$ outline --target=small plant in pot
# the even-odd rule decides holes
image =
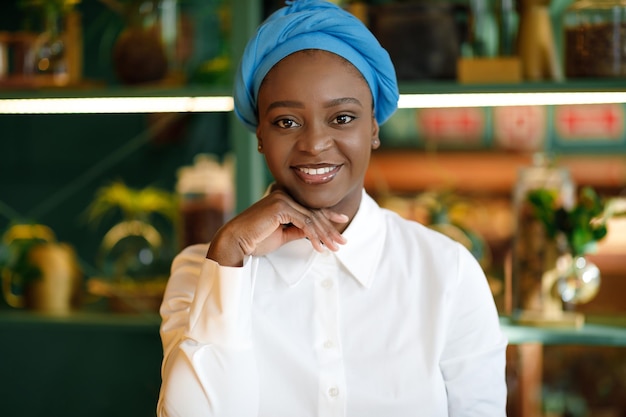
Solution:
[[[38,224],[18,223],[10,226],[4,234],[0,247],[0,273],[2,277],[2,288],[4,297],[8,305],[17,308],[23,308],[51,314],[67,314],[78,306],[80,298],[80,287],[82,275],[75,252],[68,244],[57,242],[52,230],[45,226]]]
[[[544,189],[538,189],[530,191],[527,198],[534,211],[535,217],[543,224],[546,235],[557,243],[560,254],[556,262],[556,280],[551,290],[557,294],[563,302],[574,304],[586,303],[595,297],[598,291],[600,283],[600,272],[596,265],[586,259],[586,255],[594,252],[598,241],[602,240],[607,234],[607,220],[611,217],[624,214],[615,212],[610,201],[599,196],[593,188],[587,186],[580,189],[577,202],[570,210],[557,205],[557,197],[552,191]]]
[[[120,312],[153,312],[158,310],[167,279],[164,265],[169,265],[168,248],[162,233],[156,226],[158,222],[154,215],[160,215],[161,220],[174,225],[178,214],[176,200],[174,194],[154,187],[148,187],[141,189],[133,189],[120,182],[116,182],[100,188],[86,213],[88,222],[95,224],[103,219],[107,215],[121,215],[121,219],[106,231],[102,239],[98,255],[98,263],[102,276],[89,278],[88,289],[93,294],[108,297],[112,310]]]

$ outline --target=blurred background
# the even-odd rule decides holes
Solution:
[[[9,416],[72,415],[153,416],[160,380],[159,304],[172,258],[186,245],[208,241],[221,224],[260,195],[271,179],[256,153],[254,139],[237,124],[229,107],[196,110],[197,98],[230,97],[233,69],[245,41],[261,19],[283,4],[273,0],[28,0],[3,2],[0,8],[0,257],[3,293],[0,299],[0,393],[0,414]],[[467,246],[483,266],[505,327],[512,337],[507,372],[510,393],[509,416],[585,416],[618,417],[626,415],[626,302],[626,207],[626,4],[619,1],[526,0],[374,1],[338,2],[368,25],[389,52],[397,69],[404,104],[381,130],[382,147],[373,156],[365,187],[381,205],[443,232]],[[546,191],[554,198],[545,212],[550,219],[582,212],[602,225],[596,228],[560,228],[539,215],[528,196],[532,190]],[[570,271],[557,271],[557,260],[582,258],[600,272],[587,282]],[[95,110],[62,110],[66,102],[37,101],[50,98],[97,99]],[[107,98],[148,98],[137,109],[107,108]],[[522,101],[528,92],[553,94],[546,100]],[[168,108],[162,98],[184,98],[182,107]],[[481,102],[483,93],[498,95],[510,102]],[[558,101],[580,92],[588,94],[583,101]],[[592,200],[580,199],[585,186],[594,191]],[[578,251],[574,236],[590,233]]]

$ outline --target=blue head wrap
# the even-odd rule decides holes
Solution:
[[[399,95],[395,70],[388,53],[364,24],[352,14],[325,0],[298,0],[286,2],[286,6],[273,13],[257,30],[255,35],[247,44],[236,75],[234,90],[235,111],[240,120],[253,132],[258,125],[257,112],[258,91],[263,80],[272,67],[285,57],[297,51],[308,49],[318,49],[331,52],[344,58],[357,68],[368,83],[373,97],[375,116],[379,124],[384,123],[396,110]]]

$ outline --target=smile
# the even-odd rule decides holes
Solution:
[[[335,166],[316,167],[318,168],[310,167],[297,167],[295,171],[301,179],[305,182],[309,184],[320,184],[325,183],[333,179],[342,166],[339,165],[333,165]]]
[[[305,168],[307,167],[301,168],[297,168],[301,171],[306,174],[311,175],[322,175],[330,173],[332,171],[337,168],[336,166],[334,167],[313,168]]]

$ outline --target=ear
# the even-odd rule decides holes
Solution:
[[[380,132],[379,126],[375,118],[373,118],[372,129],[372,137],[371,141],[372,145],[372,150],[376,150],[380,147],[379,130]]]
[[[257,127],[256,133],[257,141],[258,147],[257,145],[258,152],[262,154],[263,152],[263,141],[260,135],[260,128]]]

